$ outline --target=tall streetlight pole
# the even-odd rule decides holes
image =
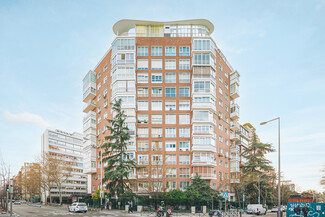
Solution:
[[[281,178],[280,161],[280,117],[278,117],[271,120],[265,122],[261,122],[260,125],[264,125],[268,123],[273,121],[278,120],[278,210],[277,215],[278,217],[282,217],[281,208],[281,187],[280,189],[281,183]]]

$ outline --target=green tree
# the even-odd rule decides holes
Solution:
[[[212,201],[212,197],[215,201],[220,200],[220,193],[217,191],[213,189],[207,184],[205,180],[201,179],[201,178],[196,172],[196,174],[192,181],[192,185],[191,185],[186,189],[185,194],[187,198],[192,205],[201,204],[207,204],[207,203]]]
[[[108,166],[104,168],[104,173],[103,182],[107,183],[106,187],[113,195],[114,193],[118,196],[131,191],[130,184],[128,177],[129,173],[133,171],[131,170],[137,169],[136,162],[134,159],[130,159],[129,155],[126,153],[127,149],[127,142],[130,138],[128,131],[129,130],[125,122],[126,116],[125,112],[121,109],[122,100],[120,99],[113,103],[112,110],[115,115],[113,119],[107,121],[111,124],[108,127],[110,135],[105,137],[105,143],[101,146],[104,150],[103,157],[103,162],[107,162]]]
[[[265,156],[268,152],[269,153],[276,151],[273,149],[271,144],[265,143],[258,141],[256,133],[254,132],[251,144],[243,151],[242,155],[244,158],[246,160],[241,169],[241,183],[236,187],[237,198],[242,198],[242,195],[245,194],[248,201],[252,203],[258,203],[258,191],[260,187],[261,203],[273,201],[273,197],[272,193],[275,187],[275,180],[276,176],[274,172],[274,169],[271,165],[271,161],[267,160]]]

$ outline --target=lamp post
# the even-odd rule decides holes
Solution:
[[[271,120],[259,123],[261,124],[259,125],[264,125],[268,123],[273,121],[278,120],[278,210],[277,215],[278,217],[282,217],[281,206],[281,187],[280,189],[281,183],[280,160],[280,117],[278,117]]]

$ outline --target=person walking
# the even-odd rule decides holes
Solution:
[[[304,217],[307,217],[308,215],[309,210],[310,211],[308,207],[307,206],[306,204],[302,209],[302,211],[304,215]]]
[[[129,202],[129,206],[128,213],[132,212],[133,214],[133,209],[132,204],[133,203]]]

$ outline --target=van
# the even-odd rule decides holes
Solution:
[[[254,214],[258,215],[262,214],[266,215],[266,209],[260,204],[249,204],[247,207],[247,213],[250,214]]]

